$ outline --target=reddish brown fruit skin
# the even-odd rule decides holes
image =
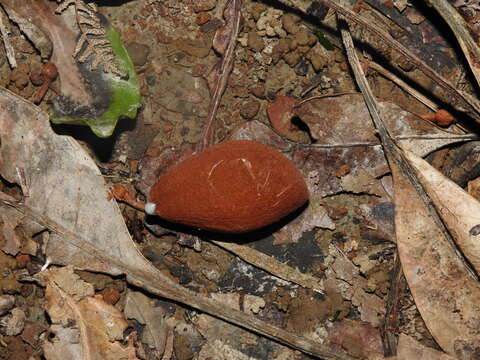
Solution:
[[[231,233],[240,233],[254,230],[276,222],[300,207],[308,201],[308,189],[301,174],[290,160],[273,148],[254,141],[245,140],[225,141],[213,146],[198,154],[192,156],[181,162],[160,178],[158,182],[151,189],[149,201],[156,204],[156,214],[169,221],[203,229]]]

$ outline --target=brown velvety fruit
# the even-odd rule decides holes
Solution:
[[[146,210],[157,215],[166,220],[202,229],[230,233],[239,233],[251,231],[275,223],[303,205],[308,201],[308,190],[302,175],[290,160],[273,148],[255,141],[243,140],[221,142],[198,154],[193,155],[175,166],[158,180],[151,190]]]

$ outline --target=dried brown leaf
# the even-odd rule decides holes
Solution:
[[[145,325],[143,330],[141,340],[144,343],[155,349],[158,357],[161,357],[164,352],[166,341],[169,331],[166,322],[164,318],[165,314],[165,310],[160,306],[156,306],[153,300],[142,293],[137,291],[129,290],[128,291],[125,302],[124,313],[127,319],[136,319],[140,324]]]
[[[480,294],[480,287],[478,282],[473,279],[456,253],[449,240],[430,215],[428,209],[413,186],[397,166],[392,163],[392,170],[394,182],[396,211],[395,220],[398,250],[403,270],[418,309],[429,331],[443,350],[453,356],[458,356],[462,359],[470,359],[479,349],[480,330],[477,325],[480,321],[480,305],[478,301]]]
[[[409,152],[405,152],[410,163],[414,168],[421,183],[439,211],[440,216],[447,227],[452,234],[457,245],[468,260],[478,273],[480,273],[480,244],[479,240],[480,230],[480,202],[466,192],[460,187],[422,159]]]
[[[342,145],[368,143],[379,143],[368,109],[361,94],[345,94],[335,96],[307,99],[295,108],[295,114],[301,118],[309,127],[312,137],[317,140],[317,144],[328,145]],[[445,131],[416,115],[409,112],[390,102],[379,102],[381,116],[385,121],[386,125],[393,137],[395,137],[403,148],[414,152],[420,156],[424,156],[445,145],[466,140],[462,137]]]
[[[100,295],[93,297],[93,286],[86,283],[73,273],[73,269],[69,267],[63,268],[46,270],[38,275],[39,280],[46,286],[46,299],[45,308],[52,321],[51,331],[58,336],[52,341],[44,341],[44,352],[47,360],[63,358],[79,358],[96,360],[136,359],[135,348],[132,343],[122,345],[123,335],[129,323],[124,319],[122,313],[112,305],[106,303]],[[90,291],[80,290],[83,296],[79,297],[78,289],[86,289],[91,287]]]

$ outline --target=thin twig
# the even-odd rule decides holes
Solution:
[[[444,78],[401,44],[397,41],[386,34],[359,15],[332,0],[319,0],[321,2],[349,20],[363,27],[364,29],[373,34],[386,43],[393,49],[408,59],[409,62],[420,70],[428,77],[444,90],[451,98],[450,104],[454,107],[465,112],[478,122],[480,122],[480,103],[471,95],[457,89]],[[286,4],[306,14],[307,10],[303,6],[299,4],[298,0],[277,0]]]
[[[236,45],[241,23],[241,12],[242,0],[231,0],[233,8],[233,19],[229,19],[234,22],[233,30],[230,37],[228,45],[221,61],[220,70],[220,76],[215,86],[206,122],[202,139],[199,150],[200,151],[211,145],[213,142],[213,123],[223,95],[227,85],[228,78],[233,68],[233,56]]]
[[[386,78],[394,83],[404,91],[412,96],[429,108],[434,111],[437,111],[439,108],[439,106],[415,89],[409,85],[404,81],[395,75],[378,64],[372,61],[368,62],[368,67],[376,71]]]
[[[0,17],[0,30],[3,40],[8,61],[11,68],[16,68],[17,66],[14,49],[9,40],[9,33],[6,28],[3,21],[3,11]]]
[[[469,32],[467,24],[464,19],[448,1],[444,0],[433,0],[428,2],[428,4],[434,7],[436,11],[440,14],[450,27],[456,38],[467,60],[471,70],[477,82],[477,85],[480,86],[480,70],[478,67],[478,63],[480,60],[480,49]]]

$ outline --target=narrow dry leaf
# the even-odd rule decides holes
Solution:
[[[397,356],[397,360],[413,360],[411,359],[420,360],[453,360],[457,358],[449,355],[423,345],[411,337],[404,334],[400,334],[398,339]]]
[[[456,243],[462,252],[477,272],[480,274],[480,202],[466,192],[460,187],[437,170],[424,160],[409,152],[405,152],[407,158],[416,171],[416,173],[421,183],[437,208],[443,221],[451,233]]]
[[[144,343],[155,349],[158,358],[164,354],[166,339],[169,332],[166,322],[164,318],[165,312],[163,308],[159,306],[154,306],[153,300],[140,292],[131,290],[129,288],[125,302],[124,313],[127,319],[136,319],[140,324],[145,325],[143,330],[141,340]]]
[[[37,278],[46,288],[45,292],[46,298],[45,308],[49,315],[52,322],[51,332],[56,335],[51,341],[47,339],[44,344],[44,353],[47,360],[63,358],[102,360],[137,359],[135,355],[135,347],[130,343],[126,345],[122,344],[124,332],[128,326],[128,322],[124,319],[122,313],[112,305],[106,303],[101,296],[92,297],[93,287],[82,280],[74,274],[71,267],[57,268],[50,269],[38,274]]]
[[[464,359],[471,359],[479,350],[480,331],[477,325],[480,321],[480,305],[478,301],[480,294],[480,284],[471,277],[446,236],[430,215],[428,209],[413,186],[398,167],[392,163],[392,170],[394,182],[396,211],[395,220],[398,250],[404,273],[418,309],[427,327],[434,338],[443,350],[449,354]]]

